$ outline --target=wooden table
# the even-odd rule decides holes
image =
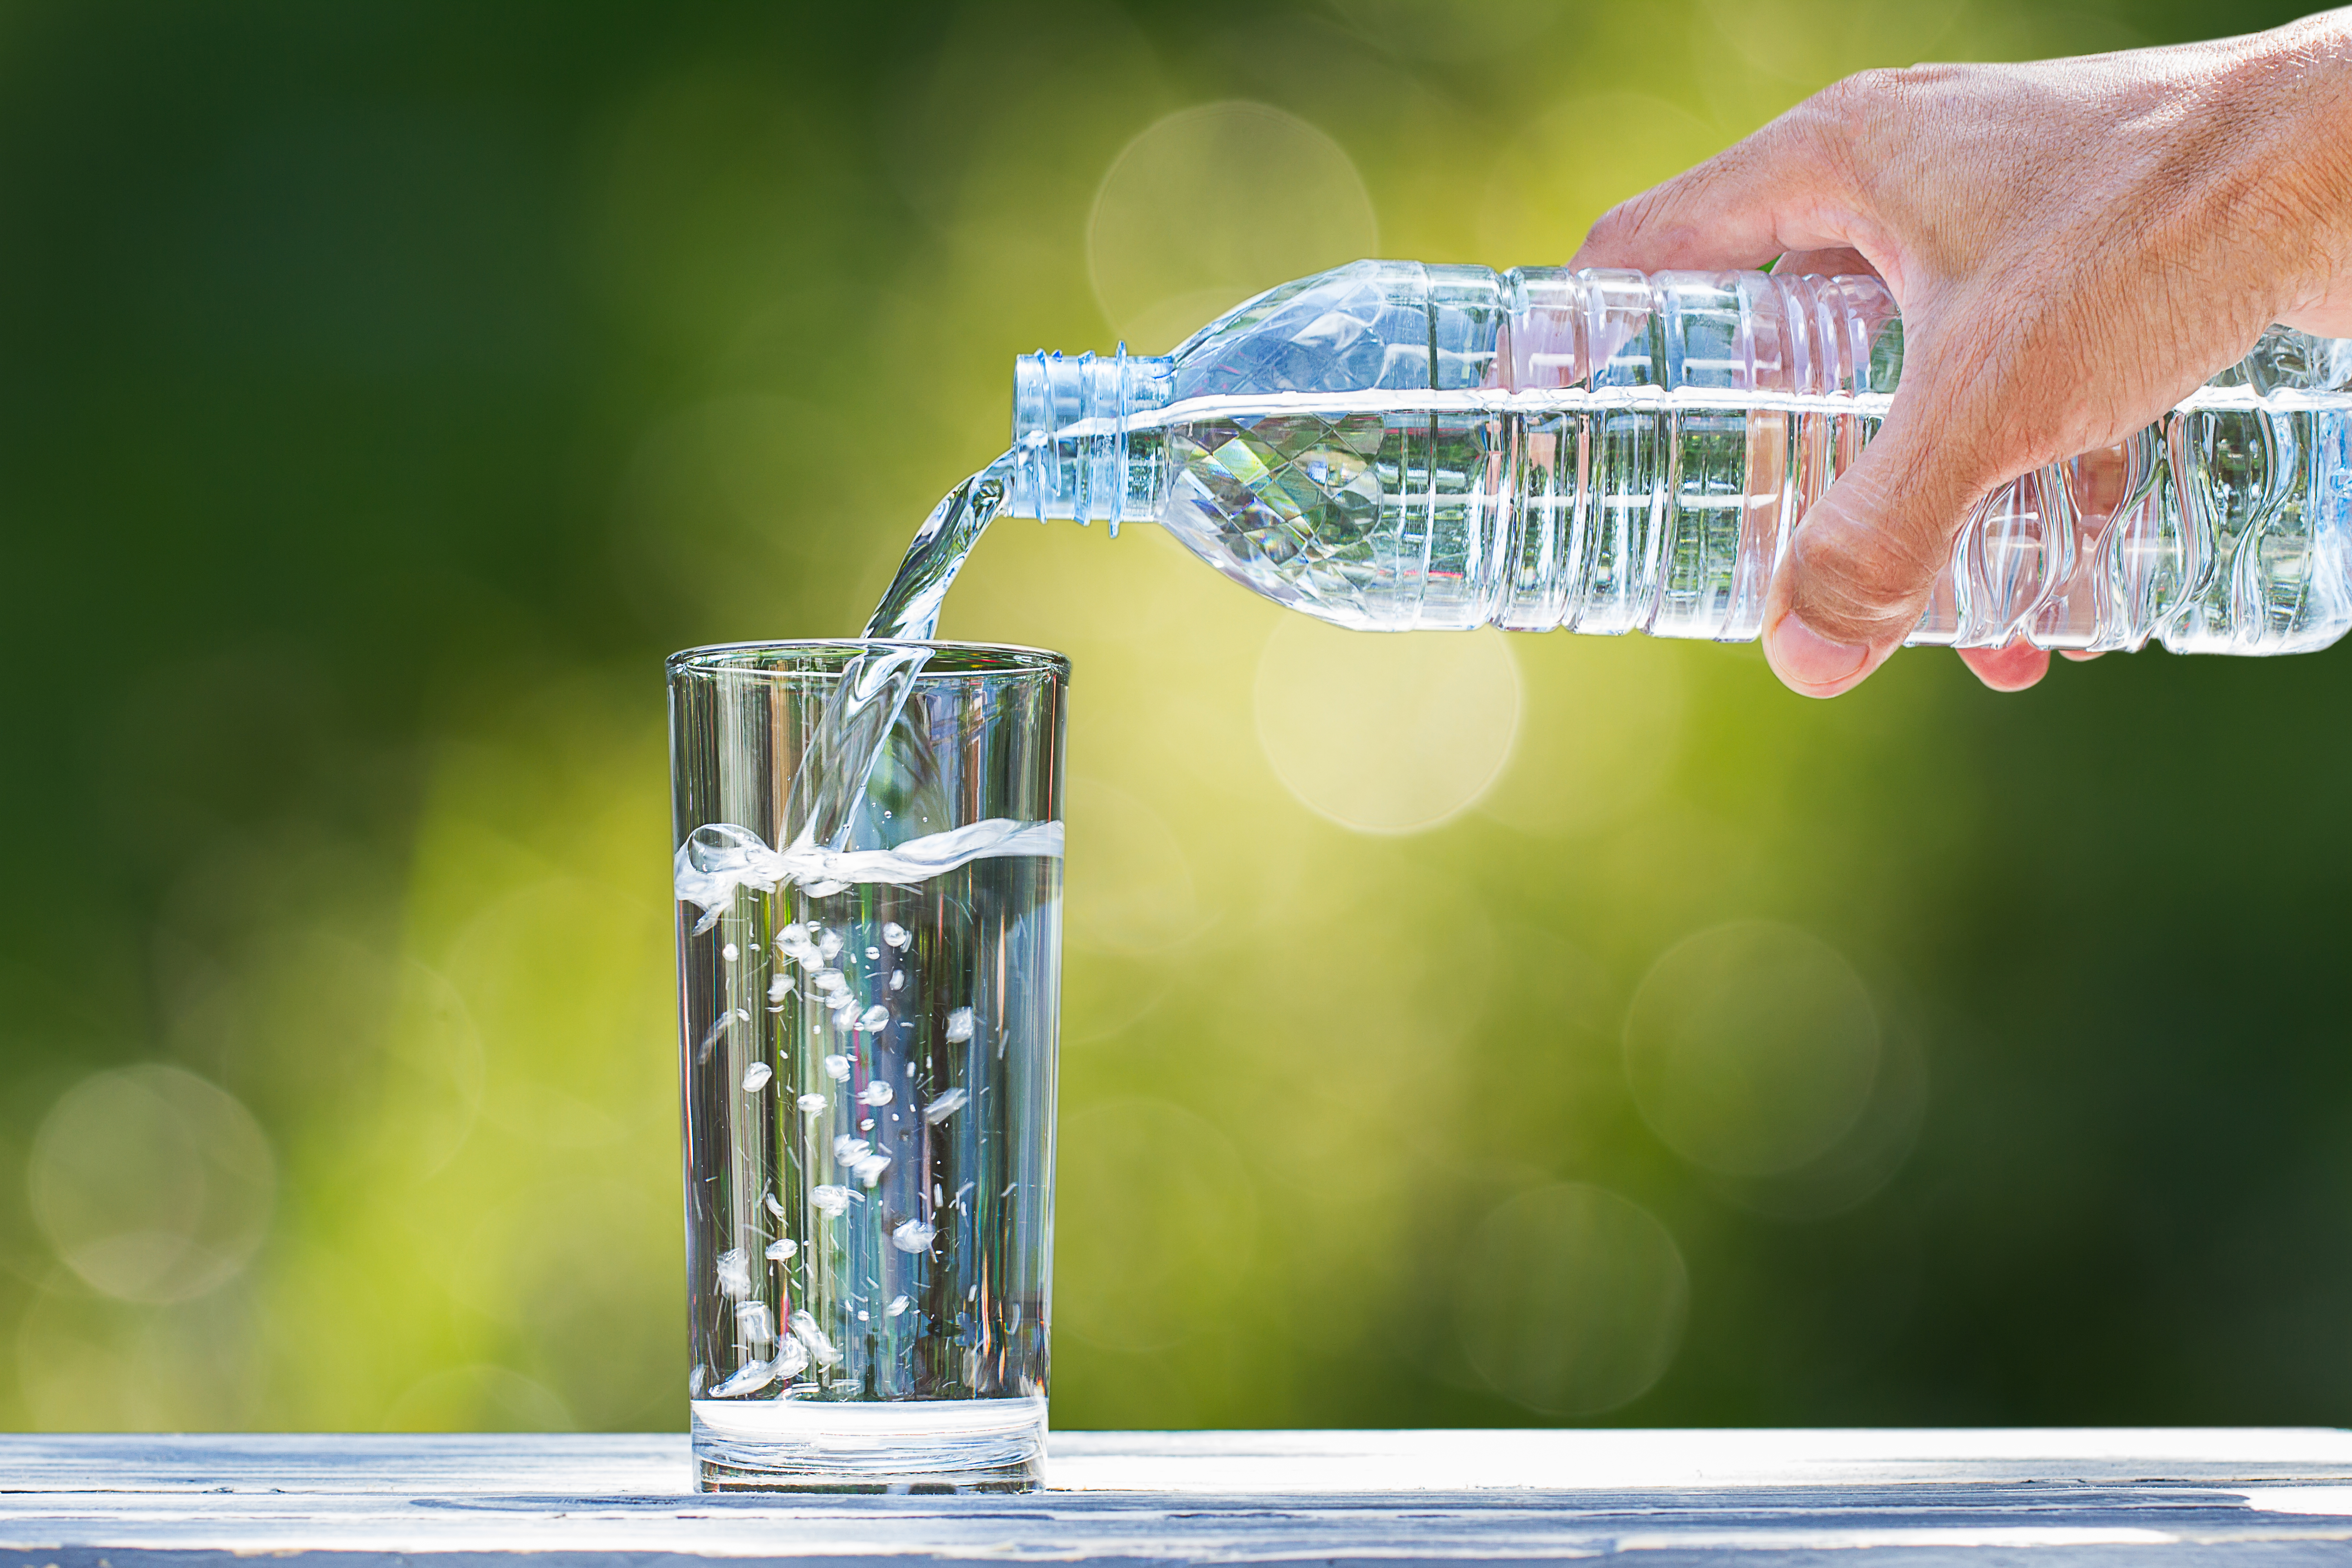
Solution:
[[[227,1568],[233,1558],[295,1559],[310,1568],[383,1568],[396,1561],[491,1568],[509,1553],[538,1553],[530,1568],[759,1558],[842,1563],[898,1557],[940,1563],[1419,1563],[1623,1557],[1643,1568],[1695,1563],[1984,1563],[2352,1564],[2352,1432],[2326,1429],[2058,1429],[1945,1431],[1056,1433],[1048,1492],[1010,1497],[692,1495],[682,1436],[0,1436],[0,1568]]]

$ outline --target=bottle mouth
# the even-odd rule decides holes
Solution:
[[[1110,358],[1086,353],[1072,359],[1041,351],[1015,360],[1012,457],[1013,469],[1006,512],[1048,520],[1106,521],[1114,533],[1121,521],[1149,521],[1148,496],[1130,484],[1129,426],[1139,414],[1166,405],[1172,387],[1174,361],[1168,356],[1129,356],[1123,343]]]

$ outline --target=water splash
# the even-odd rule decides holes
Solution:
[[[845,845],[871,775],[932,651],[922,646],[876,646],[861,651],[845,664],[817,720],[793,776],[783,821],[792,826],[793,847],[838,851]]]
[[[887,849],[852,850],[820,847],[803,838],[782,849],[772,849],[754,831],[733,824],[708,824],[694,830],[674,856],[676,898],[703,910],[706,921],[715,921],[740,888],[770,893],[791,882],[815,897],[830,896],[853,886],[877,884],[912,886],[982,858],[1024,856],[1060,858],[1064,848],[1063,823],[991,818],[940,833],[923,836]]]

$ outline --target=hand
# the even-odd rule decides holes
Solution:
[[[1710,161],[1604,215],[1570,264],[1648,269],[1753,268],[1781,256],[1783,270],[1875,273],[1886,281],[1905,318],[1904,374],[1880,434],[1804,518],[1768,600],[1763,644],[1773,670],[1797,692],[1833,697],[1864,680],[1915,626],[1955,535],[1990,489],[2041,465],[2119,443],[2244,354],[2273,321],[2326,336],[2352,336],[2352,9],[2239,39],[2013,66],[1932,66],[1864,73],[1835,84]],[[2015,644],[1961,655],[1990,687],[2016,690],[2042,678],[2048,654]]]

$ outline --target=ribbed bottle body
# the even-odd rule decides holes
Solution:
[[[1481,268],[1368,261],[1283,287],[1228,313],[1165,359],[1023,362],[1012,508],[1043,516],[1158,521],[1218,570],[1276,601],[1361,630],[1504,626],[1745,640],[1759,634],[1766,586],[1809,509],[1874,435],[1901,375],[1902,331],[1891,298],[1874,279]],[[2132,648],[2157,636],[2179,651],[2283,652],[2332,642],[2352,621],[2352,344],[2280,331],[2180,409],[2124,445],[2031,474],[1990,496],[1958,539],[1912,642],[1994,647],[2019,636],[2053,648]]]

